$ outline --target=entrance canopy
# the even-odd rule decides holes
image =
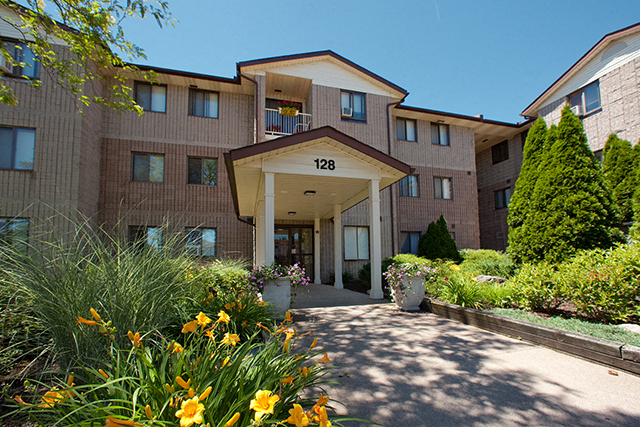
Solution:
[[[311,220],[315,218],[328,219],[334,217],[334,205],[340,205],[343,211],[367,199],[369,180],[378,180],[380,191],[412,172],[412,167],[328,126],[233,150],[225,154],[225,162],[229,174],[235,209],[238,216],[255,216],[259,202],[264,200],[264,173],[275,173],[275,206],[274,219],[290,219]]]

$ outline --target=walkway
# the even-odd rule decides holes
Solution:
[[[609,369],[568,355],[444,319],[428,313],[405,313],[397,311],[392,304],[373,301],[365,295],[324,285],[311,285],[308,290],[299,290],[292,316],[299,332],[310,331],[328,353],[334,366],[333,379],[341,383],[329,391],[330,397],[344,403],[347,407],[338,407],[338,413],[370,420],[388,427],[411,426],[640,426],[640,377]],[[345,426],[369,425],[361,422],[346,422]]]

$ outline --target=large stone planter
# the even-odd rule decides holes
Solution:
[[[263,301],[273,304],[278,312],[278,313],[283,315],[289,310],[291,299],[291,279],[287,277],[285,278],[281,278],[266,284],[262,292],[262,297]]]
[[[393,296],[395,304],[404,311],[417,311],[425,296],[425,278],[422,276],[415,277],[403,277],[403,291],[395,292]]]

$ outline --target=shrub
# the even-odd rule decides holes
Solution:
[[[478,299],[485,304],[492,307],[508,307],[512,306],[512,297],[514,290],[512,286],[508,283],[483,282],[485,283],[478,283]]]
[[[554,266],[546,263],[535,264],[523,264],[514,277],[506,283],[514,290],[510,298],[515,304],[523,308],[534,310],[549,310],[557,308],[564,301],[560,287],[556,285],[557,279],[557,272]]]
[[[364,264],[360,270],[358,272],[358,280],[362,282],[363,283],[370,285],[371,283],[371,265],[369,261],[368,263]]]
[[[497,276],[505,278],[511,277],[514,273],[516,269],[516,265],[509,255],[497,251],[484,249],[478,250],[464,249],[460,251],[463,261],[460,265],[461,269],[475,275],[484,275]]]
[[[620,222],[627,222],[633,220],[633,211],[632,200],[634,192],[637,187],[636,176],[634,168],[634,152],[630,142],[619,138],[616,134],[611,134],[606,142],[603,152],[603,159],[602,166],[603,174],[612,193],[613,200],[616,204],[620,212]]]
[[[474,280],[461,274],[453,274],[446,278],[444,284],[440,290],[440,298],[447,302],[465,307],[476,308],[480,308],[482,305],[480,301],[480,289],[478,283]]]
[[[43,396],[33,392],[16,399],[19,412],[25,413],[39,425],[63,424],[69,426],[104,425],[152,425],[174,425],[179,421],[186,426],[189,413],[197,424],[220,426],[235,418],[240,426],[253,425],[253,420],[270,423],[286,419],[295,404],[324,416],[328,398],[315,396],[303,391],[312,387],[316,388],[326,382],[328,357],[312,347],[296,352],[298,335],[285,324],[276,333],[270,332],[270,340],[265,345],[240,340],[228,331],[225,321],[215,322],[199,315],[193,327],[185,331],[184,344],[151,341],[146,337],[129,333],[128,346],[122,349],[116,345],[108,352],[110,362],[105,366],[94,365],[87,360],[74,374],[65,374],[66,381],[60,381]],[[79,328],[101,329],[106,326],[96,315]],[[227,339],[212,341],[209,332],[215,328],[225,333]],[[254,402],[262,394],[274,397],[261,409]],[[101,340],[110,342],[110,331]]]
[[[448,231],[446,220],[442,214],[437,221],[430,223],[425,234],[420,237],[418,245],[418,256],[433,260],[440,259],[447,260],[452,260],[457,262],[462,261],[455,242]]]

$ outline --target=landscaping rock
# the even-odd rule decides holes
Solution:
[[[487,283],[485,282],[494,283],[502,283],[507,281],[508,279],[496,276],[483,275],[479,275],[475,277],[478,282],[481,283]]]

